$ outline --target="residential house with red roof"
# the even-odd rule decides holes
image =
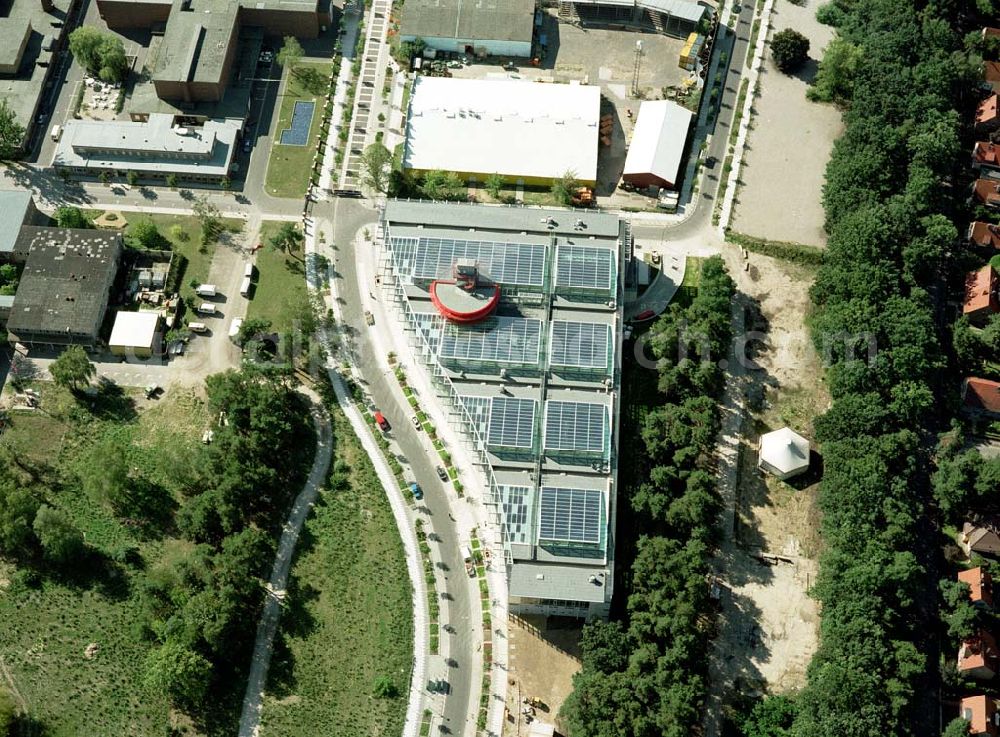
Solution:
[[[959,648],[957,659],[957,671],[965,676],[982,680],[992,679],[996,675],[1000,654],[997,650],[996,642],[992,634],[985,629],[981,629],[972,636],[963,641]]]
[[[1000,145],[989,141],[980,141],[975,143],[972,158],[972,168],[982,177],[1000,177]]]
[[[968,232],[968,239],[972,245],[980,246],[985,248],[1000,249],[1000,225],[996,225],[991,223],[980,221],[976,221],[970,224]]]
[[[1000,419],[1000,382],[977,377],[968,377],[963,381],[961,393],[964,411],[972,415]]]
[[[983,65],[983,73],[984,87],[988,87],[995,93],[1000,93],[1000,62],[994,61],[985,61]]]
[[[969,733],[974,737],[1000,737],[1000,714],[998,714],[997,702],[993,698],[983,695],[977,695],[963,698],[960,703],[960,716],[969,722]]]
[[[1000,184],[996,179],[980,178],[973,185],[972,200],[990,208],[996,208],[1000,207]]]
[[[978,104],[975,119],[975,129],[978,134],[988,134],[1000,128],[1000,96],[994,93],[990,95]]]
[[[982,325],[986,323],[990,316],[1000,311],[1000,276],[992,266],[988,264],[979,270],[967,273],[965,280],[965,284],[963,304],[963,314],[974,324]]]
[[[959,581],[967,584],[970,589],[970,600],[974,606],[985,608],[992,608],[993,603],[992,580],[991,574],[982,566],[960,571],[957,577]]]

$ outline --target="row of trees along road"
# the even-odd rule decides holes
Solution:
[[[731,305],[735,287],[718,256],[704,261],[698,293],[686,309],[675,303],[653,326],[648,336],[651,351],[661,362],[658,379],[659,396],[645,414],[636,411],[643,399],[626,389],[623,424],[639,423],[643,450],[635,452],[627,472],[634,480],[618,498],[623,511],[634,520],[628,536],[638,533],[637,549],[625,586],[628,591],[626,615],[621,621],[594,622],[583,628],[581,669],[573,678],[574,689],[560,713],[573,737],[685,737],[698,732],[706,688],[706,657],[712,629],[711,606],[706,578],[720,504],[711,465],[719,421],[716,398],[723,386],[723,375],[715,362],[679,358],[679,345],[688,345],[688,354],[700,357],[705,345],[714,359],[727,355],[731,337]]]
[[[957,24],[982,25],[976,11],[990,0],[835,0],[821,8],[820,19],[837,25],[837,34],[827,48],[809,96],[844,106],[845,133],[836,143],[827,168],[823,199],[830,244],[811,293],[816,310],[811,326],[815,345],[831,361],[826,376],[833,405],[815,424],[824,457],[824,473],[819,500],[825,549],[813,595],[823,604],[819,647],[808,669],[808,685],[794,698],[759,704],[744,731],[757,737],[878,737],[934,734],[939,730],[937,675],[937,576],[936,523],[930,492],[932,431],[943,424],[957,402],[948,392],[947,355],[935,320],[958,235],[960,189],[954,179],[963,172],[970,141],[963,126],[971,118],[979,75],[974,36],[962,37]]]

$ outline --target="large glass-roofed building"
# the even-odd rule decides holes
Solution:
[[[385,205],[379,231],[382,285],[392,296],[415,353],[423,361],[444,405],[482,466],[487,496],[503,542],[513,612],[607,617],[612,593],[617,470],[618,393],[621,361],[621,277],[630,248],[627,226],[619,217],[601,213],[391,200]]]

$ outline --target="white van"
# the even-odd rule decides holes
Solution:
[[[50,136],[52,141],[59,141],[62,133],[62,127],[57,124],[51,128]]]
[[[206,324],[199,322],[190,322],[187,327],[193,332],[198,333],[202,333],[207,332],[208,328],[207,328]]]
[[[198,296],[207,297],[215,297],[217,293],[216,285],[212,284],[202,284],[197,287],[195,291]]]
[[[234,318],[231,323],[229,331],[229,337],[233,342],[238,344],[238,338],[241,326],[242,326],[243,320],[242,318]]]
[[[244,273],[244,278],[248,279],[252,279],[254,272],[254,265],[251,263],[246,263]]]
[[[251,287],[251,277],[244,277],[241,284],[240,292],[243,297],[248,297],[249,292]]]
[[[198,313],[210,315],[214,315],[216,311],[215,305],[211,303],[202,303],[195,309]]]

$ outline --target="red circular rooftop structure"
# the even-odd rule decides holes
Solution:
[[[430,293],[432,302],[440,314],[450,321],[458,323],[473,323],[483,320],[494,311],[500,299],[501,291],[499,285],[485,285],[466,289],[462,283],[451,280],[442,281],[431,282]]]
[[[451,280],[436,280],[432,282],[429,289],[432,302],[441,315],[450,321],[458,323],[473,323],[483,320],[493,312],[500,300],[501,292],[499,285],[486,281],[481,282],[475,262],[460,259],[455,265],[453,270],[455,278]]]

